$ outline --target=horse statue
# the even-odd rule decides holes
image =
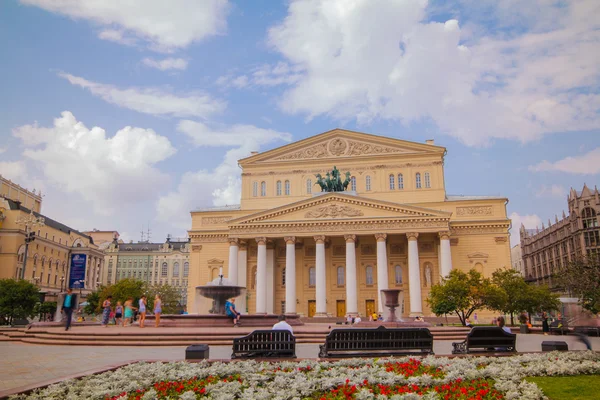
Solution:
[[[351,180],[350,176],[350,172],[346,172],[345,175],[346,179],[343,181],[339,170],[335,166],[331,172],[327,172],[325,178],[320,174],[316,174],[315,176],[317,179],[316,183],[321,187],[321,192],[329,192],[344,191],[348,186]]]

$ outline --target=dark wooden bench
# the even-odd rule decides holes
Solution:
[[[549,329],[551,334],[558,334],[563,335],[568,334],[570,330],[568,326],[568,324],[566,320],[555,320],[549,325]]]
[[[581,334],[589,336],[599,337],[600,335],[600,327],[594,326],[576,326],[573,332],[576,334]]]
[[[470,353],[479,351],[486,352],[516,352],[516,334],[508,333],[501,328],[492,326],[488,327],[482,326],[477,326],[472,329],[467,336],[466,340],[462,342],[457,342],[453,343],[453,354]]]
[[[433,354],[433,337],[428,328],[398,328],[388,329],[383,326],[376,328],[345,328],[333,329],[327,336],[324,344],[320,346],[319,358],[331,357],[378,356],[420,354]]]
[[[295,347],[296,349],[296,339],[290,331],[286,330],[257,330],[245,336],[238,338],[234,338],[233,343],[233,350],[231,358],[234,359],[239,357],[252,358],[260,357],[279,358],[296,358]]]

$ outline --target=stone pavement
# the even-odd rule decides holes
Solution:
[[[78,375],[84,375],[113,366],[137,360],[162,360],[166,361],[183,360],[185,356],[185,346],[177,347],[155,347],[65,346],[38,345],[16,342],[0,342],[0,398],[33,387],[44,385]],[[570,350],[585,350],[585,346],[573,336],[545,336],[537,334],[517,335],[517,349],[521,352],[541,352],[541,342],[547,340],[567,341]],[[297,358],[317,358],[318,344],[297,344]],[[230,359],[231,346],[210,346],[210,359]],[[434,344],[435,355],[451,355],[452,341],[436,340]],[[600,350],[600,338],[590,338],[594,350]]]

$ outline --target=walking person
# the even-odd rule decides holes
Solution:
[[[133,311],[134,307],[132,306],[133,302],[133,298],[130,297],[130,298],[125,301],[124,306],[124,312],[123,327],[127,326],[131,326],[133,317]]]
[[[108,326],[111,310],[112,310],[111,305],[112,296],[109,295],[104,301],[102,306],[103,308],[102,320],[101,324],[103,328]]]
[[[543,333],[544,335],[548,335],[549,331],[548,316],[546,312],[543,312],[542,315],[542,327]]]
[[[145,295],[140,298],[139,303],[139,324],[140,328],[144,328],[144,324],[146,316],[146,304],[147,306],[146,297]]]
[[[115,309],[115,325],[117,326],[122,324],[123,310],[122,302],[118,301],[116,306]]]
[[[62,310],[65,314],[66,319],[65,332],[69,330],[71,326],[73,309],[76,302],[76,295],[72,295],[72,289],[68,287],[66,296],[63,301]]]
[[[159,327],[160,321],[160,316],[162,312],[162,302],[160,297],[157,293],[154,300],[154,310],[153,310],[155,317],[155,327]]]

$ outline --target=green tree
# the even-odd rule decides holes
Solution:
[[[34,315],[34,309],[40,298],[39,291],[36,285],[24,280],[2,279],[0,282],[0,320],[5,324],[12,324],[13,320],[17,318],[26,318]]]
[[[494,309],[510,315],[511,321],[511,325],[514,325],[514,315],[526,310],[530,309],[535,300],[533,295],[531,286],[527,284],[522,276],[518,271],[511,269],[499,269],[492,274],[492,283],[499,287],[505,294],[501,299],[500,303],[492,305]]]
[[[505,293],[500,289],[491,283],[490,279],[484,277],[477,271],[471,270],[467,273],[455,269],[439,284],[433,285],[427,301],[434,313],[439,316],[443,314],[454,313],[458,316],[463,326],[474,311],[485,308],[490,309],[495,309],[494,305],[502,303]]]
[[[600,256],[592,254],[586,257],[579,257],[569,263],[561,270],[559,275],[554,278],[558,284],[578,298],[583,308],[594,314],[600,313]]]
[[[160,297],[161,298],[163,314],[175,314],[179,312],[181,308],[181,297],[178,289],[170,285],[164,284],[162,285],[147,285],[145,289],[145,293],[147,297],[147,306],[148,310],[152,311],[154,307],[154,298],[157,293]]]
[[[39,320],[42,321],[46,320],[49,315],[53,315],[56,311],[57,307],[57,302],[46,302],[40,303],[38,302],[34,308],[34,310],[33,314],[39,316]]]
[[[107,297],[112,295],[112,306],[116,305],[117,301],[121,301],[123,303],[130,297],[134,299],[134,302],[142,296],[146,291],[146,284],[142,281],[130,278],[126,278],[112,285],[105,286],[101,286],[95,291],[89,294],[86,299],[88,305],[83,309],[87,314],[100,313],[102,310],[102,304]]]

